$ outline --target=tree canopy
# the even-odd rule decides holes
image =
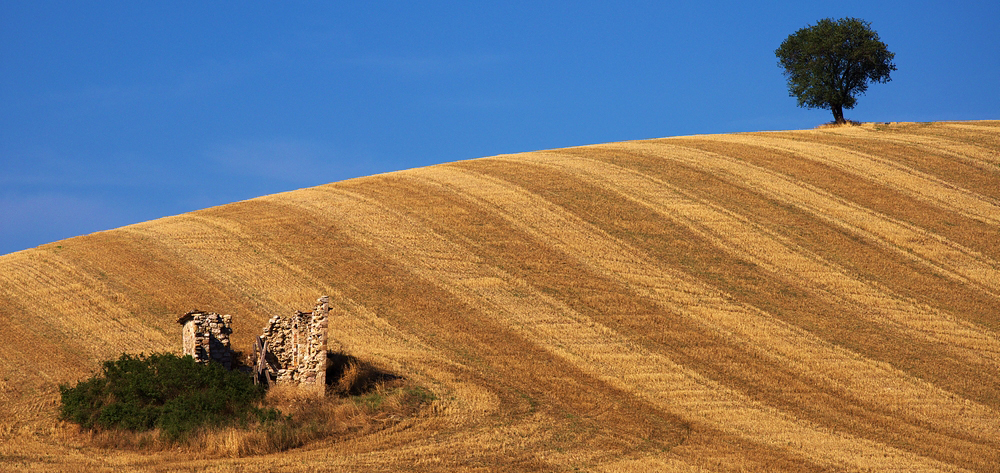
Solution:
[[[855,18],[843,18],[838,20],[824,19],[811,26],[800,29],[786,38],[775,52],[787,78],[789,95],[797,98],[799,107],[831,109],[836,123],[845,123],[843,109],[852,109],[856,103],[855,96],[866,92],[869,82],[884,83],[890,81],[890,72],[897,69],[892,62],[894,55],[879,38],[868,22]]]

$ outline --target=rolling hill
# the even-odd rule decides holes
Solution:
[[[495,156],[361,178],[254,199],[56,242],[0,258],[0,469],[51,471],[399,471],[997,471],[1000,454],[1000,121],[882,124],[799,131],[677,137]],[[234,345],[245,350],[270,316],[307,308],[324,293],[332,298],[330,334],[350,353],[427,386],[438,398],[426,412],[374,434],[264,456],[213,458],[193,453],[140,453],[92,448],[62,434],[55,421],[59,383],[76,382],[122,352],[180,351],[179,315],[196,308],[233,315]]]

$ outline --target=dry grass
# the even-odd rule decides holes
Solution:
[[[863,125],[863,123],[852,120],[847,120],[843,123],[838,123],[834,121],[828,122],[817,126],[816,129],[832,129],[848,127],[855,127]]]
[[[1000,121],[927,124],[871,124],[791,132],[671,138],[502,156],[358,179],[256,199],[64,241],[0,257],[0,327],[13,342],[0,350],[0,470],[273,471],[567,471],[706,470],[717,471],[992,471],[1000,461],[1000,255]],[[56,384],[85,378],[99,361],[126,352],[177,350],[176,315],[195,308],[234,314],[235,345],[246,348],[268,316],[307,306],[321,293],[332,296],[331,340],[343,352],[329,397],[322,401],[276,388],[265,401],[292,416],[286,427],[203,432],[178,447],[160,444],[155,433],[133,436],[79,433],[55,420]]]

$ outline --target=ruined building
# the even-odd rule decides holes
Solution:
[[[329,296],[324,296],[318,299],[315,309],[311,312],[298,311],[292,316],[275,316],[270,319],[254,345],[254,375],[257,382],[293,384],[320,396],[325,395],[327,363],[327,321],[329,313]],[[191,355],[198,363],[218,362],[228,369],[233,369],[234,356],[230,346],[231,316],[194,310],[179,318],[177,322],[182,325],[183,355]]]
[[[222,315],[194,310],[179,318],[178,323],[182,325],[182,335],[183,355],[191,355],[198,363],[218,362],[228,369],[232,369],[233,355],[230,347],[231,321],[231,315]]]
[[[255,346],[257,365],[255,371],[259,378],[263,377],[270,383],[272,379],[278,383],[293,384],[321,396],[325,393],[327,362],[327,332],[329,309],[329,296],[324,296],[318,299],[315,309],[311,312],[296,311],[293,316],[274,316],[269,320]]]

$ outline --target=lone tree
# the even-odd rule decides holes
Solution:
[[[852,109],[856,103],[855,95],[864,93],[868,87],[868,82],[890,82],[890,72],[896,70],[896,66],[891,62],[894,56],[879,39],[878,34],[870,28],[870,23],[856,18],[843,18],[839,20],[824,19],[811,26],[799,30],[786,38],[775,52],[787,78],[790,96],[796,96],[800,107],[831,109],[837,124],[847,123],[843,115],[843,108]]]

